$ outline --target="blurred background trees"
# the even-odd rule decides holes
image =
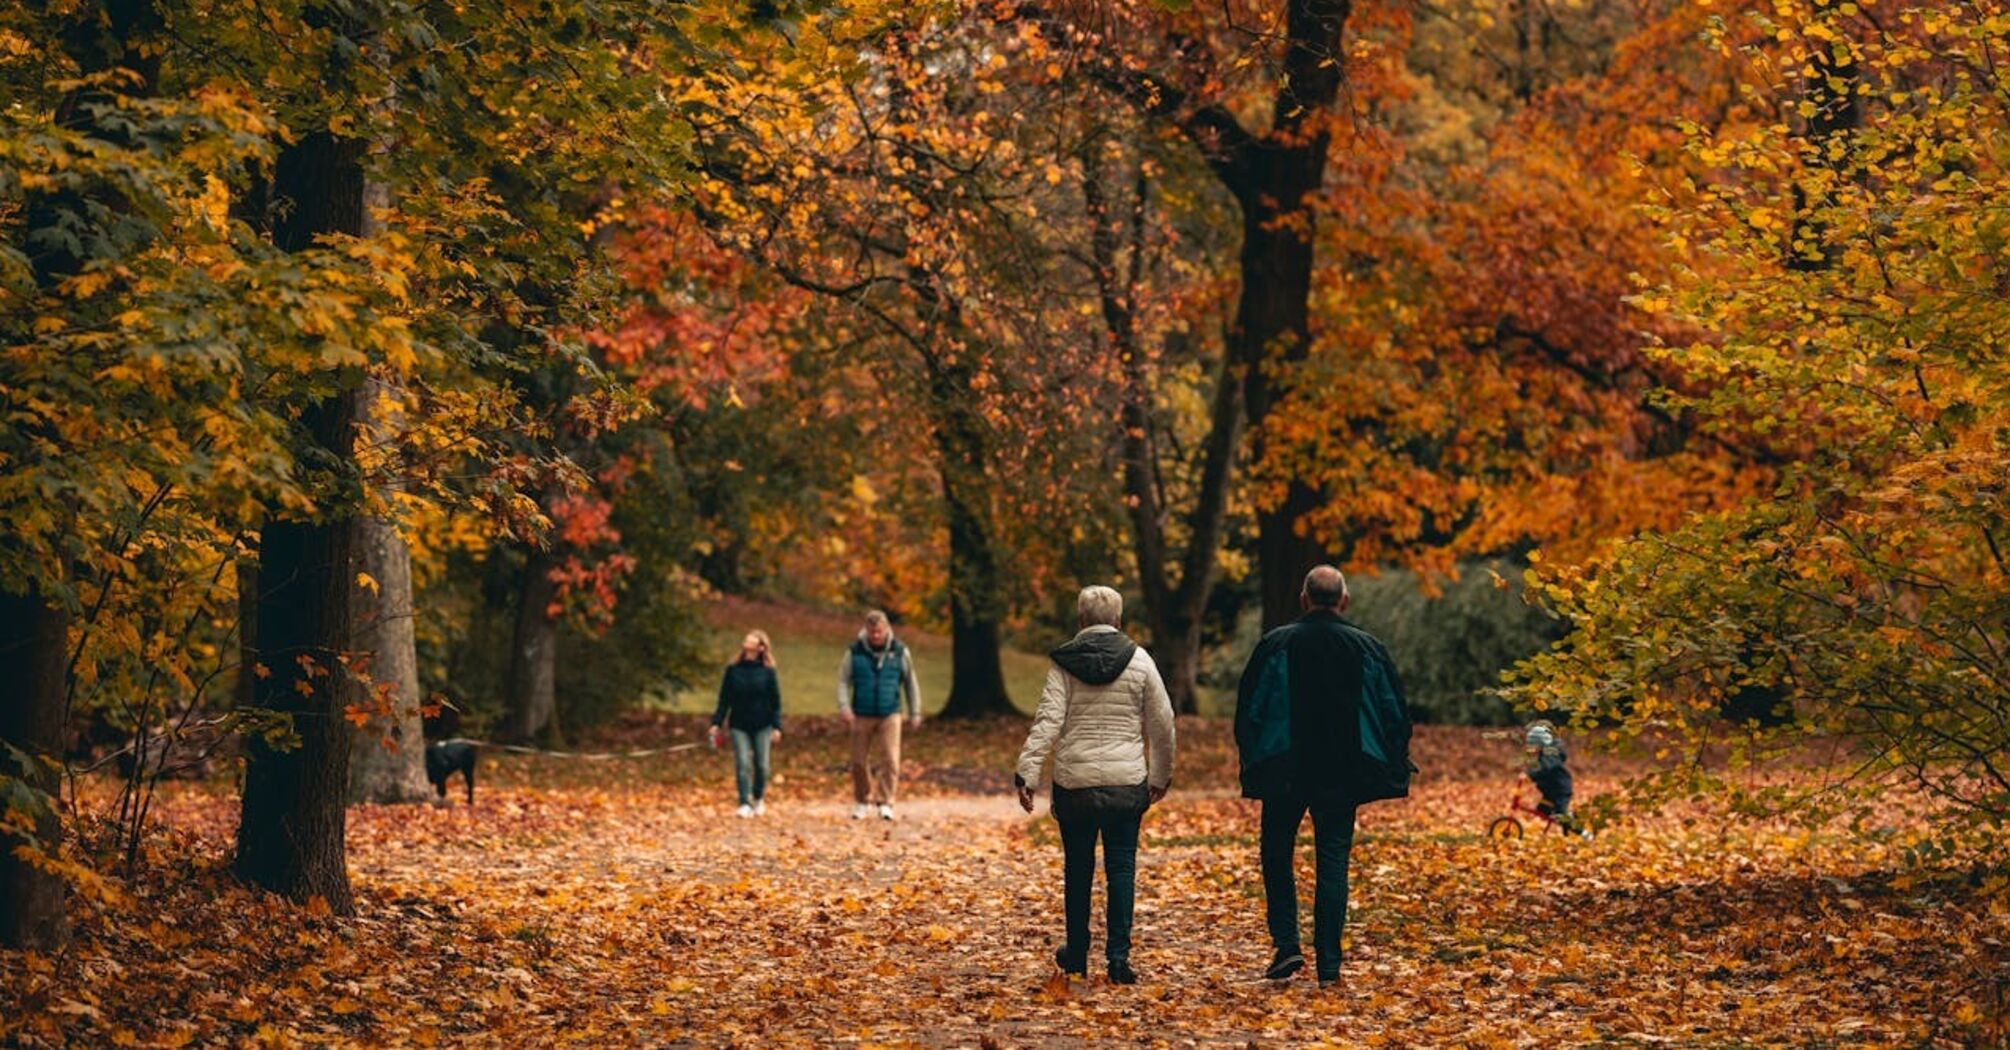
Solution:
[[[841,621],[878,606],[932,647],[923,675],[932,711],[999,716],[1031,704],[1022,669],[1067,632],[1077,586],[1115,583],[1184,711],[1213,712],[1257,630],[1288,615],[1304,568],[1330,558],[1355,574],[1357,615],[1397,650],[1425,718],[1497,722],[1519,705],[1712,738],[1727,713],[1774,735],[1845,732],[1885,741],[1881,770],[1929,779],[1951,802],[2001,818],[2004,604],[2001,6],[1573,0],[893,5],[246,5],[107,0],[0,13],[0,331],[0,668],[23,687],[0,720],[0,882],[34,914],[0,927],[11,940],[60,941],[62,774],[124,756],[125,789],[101,835],[134,863],[154,777],[244,759],[243,876],[340,909],[341,801],[411,799],[420,707],[474,734],[551,744],[709,682],[751,602]],[[1539,611],[1509,588],[1533,564]],[[1498,672],[1533,656],[1501,696]]]

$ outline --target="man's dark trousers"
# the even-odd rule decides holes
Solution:
[[[1341,940],[1348,898],[1348,873],[1357,807],[1351,803],[1288,797],[1264,799],[1261,812],[1260,857],[1265,890],[1267,921],[1275,948],[1294,951],[1300,948],[1297,893],[1293,863],[1298,829],[1309,810],[1314,825],[1315,875],[1313,943],[1318,977],[1322,980],[1336,979],[1341,966]]]

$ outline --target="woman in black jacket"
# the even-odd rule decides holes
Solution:
[[[722,726],[729,726],[734,750],[739,801],[737,815],[742,818],[765,815],[764,797],[771,771],[771,744],[781,738],[781,698],[770,641],[765,632],[756,629],[745,636],[738,658],[726,668],[720,689],[718,705],[711,723],[711,743],[716,748],[721,742]]]

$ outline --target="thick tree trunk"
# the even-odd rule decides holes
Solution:
[[[235,570],[238,605],[238,635],[239,663],[233,696],[236,708],[251,710],[256,704],[256,669],[258,662],[257,629],[258,601],[258,562],[255,556],[238,557]]]
[[[506,738],[522,745],[548,741],[556,732],[555,680],[558,620],[549,611],[558,593],[551,575],[556,558],[545,550],[532,550],[519,578],[519,597],[506,690],[507,712]]]
[[[277,749],[255,734],[247,740],[245,785],[235,868],[244,880],[296,900],[321,899],[339,915],[353,912],[345,855],[345,801],[348,789],[349,741],[344,711],[358,696],[342,661],[354,643],[352,605],[357,536],[354,448],[361,393],[354,385],[305,408],[301,417],[323,488],[318,515],[310,520],[274,514],[261,533],[257,608],[257,661],[265,673],[253,676],[254,707],[289,717],[298,745]],[[279,155],[272,187],[283,205],[272,238],[285,251],[304,251],[320,234],[361,232],[364,206],[363,142],[316,131]]]
[[[949,698],[939,717],[954,718],[978,718],[994,716],[1017,716],[1004,686],[1001,655],[1002,642],[999,622],[994,619],[956,619],[952,617],[952,680]]]
[[[432,796],[424,771],[423,734],[415,638],[410,556],[406,544],[389,521],[372,518],[359,522],[357,573],[367,573],[378,583],[375,591],[359,586],[353,592],[358,633],[356,648],[367,655],[373,694],[387,700],[390,711],[378,711],[383,702],[371,706],[377,716],[366,726],[352,732],[348,802],[410,803],[427,801]]]
[[[1292,621],[1302,612],[1300,596],[1304,573],[1318,563],[1336,561],[1334,554],[1316,540],[1300,532],[1301,523],[1307,515],[1318,508],[1323,498],[1320,493],[1295,480],[1288,485],[1285,499],[1276,506],[1258,512],[1258,559],[1261,566],[1262,624],[1265,631]]]
[[[247,737],[245,782],[235,868],[244,880],[302,902],[319,896],[339,915],[353,909],[346,870],[344,805],[347,793],[349,740],[344,710],[362,697],[341,661],[352,624],[350,597],[356,526],[354,519],[313,522],[274,519],[263,528],[260,547],[262,588],[258,603],[258,661],[263,673],[254,673],[254,708],[289,716],[296,741],[276,748],[258,733]],[[354,416],[340,398],[316,407],[326,426]]]
[[[46,951],[58,949],[68,941],[67,890],[61,878],[16,855],[16,849],[27,846],[44,855],[55,855],[63,837],[56,804],[60,786],[69,618],[66,611],[32,592],[22,595],[0,593],[0,679],[13,696],[0,706],[0,778],[19,778],[40,795],[33,816],[33,843],[0,833],[0,946]]]
[[[931,369],[931,388],[937,415],[935,428],[948,522],[950,553],[949,580],[952,639],[951,685],[942,716],[954,719],[1016,714],[1005,688],[1000,649],[1004,600],[1002,575],[993,541],[988,482],[988,457],[982,424],[965,405],[970,378],[954,366]]]
[[[1285,0],[1284,54],[1268,130],[1254,135],[1225,103],[1194,100],[1165,80],[1114,67],[1104,72],[1109,82],[1151,115],[1170,119],[1194,144],[1241,209],[1243,240],[1239,262],[1240,289],[1236,316],[1228,336],[1227,360],[1244,384],[1242,414],[1253,435],[1253,459],[1261,464],[1266,450],[1264,424],[1277,399],[1278,372],[1305,358],[1309,348],[1309,298],[1317,220],[1307,205],[1323,185],[1332,136],[1326,126],[1344,79],[1343,31],[1351,12],[1351,0]],[[1259,560],[1266,627],[1294,618],[1301,575],[1326,552],[1298,531],[1302,517],[1320,504],[1320,493],[1294,483],[1276,506],[1258,508]]]
[[[1198,673],[1201,654],[1201,619],[1197,613],[1191,614],[1186,609],[1176,609],[1168,613],[1153,618],[1153,655],[1176,712],[1186,714],[1199,714],[1198,689]]]
[[[1230,342],[1230,355],[1243,366],[1245,408],[1253,430],[1253,460],[1262,464],[1269,443],[1262,425],[1278,399],[1277,369],[1303,360],[1308,350],[1310,285],[1314,259],[1309,217],[1301,213],[1308,196],[1320,186],[1326,159],[1326,136],[1320,133],[1307,142],[1264,143],[1253,149],[1247,184],[1241,194],[1244,241],[1240,256],[1242,289]],[[1299,614],[1298,591],[1303,573],[1325,556],[1318,544],[1299,533],[1299,521],[1319,504],[1320,494],[1294,479],[1287,484],[1285,497],[1274,505],[1258,507],[1258,565],[1261,577],[1263,625],[1266,630],[1290,621]]]
[[[1004,687],[1001,653],[1000,583],[997,563],[981,513],[969,506],[970,495],[961,484],[945,484],[950,536],[950,587],[952,650],[951,685],[941,717],[964,718],[1017,714]]]
[[[1324,184],[1331,136],[1320,124],[1338,98],[1344,75],[1343,29],[1351,13],[1351,0],[1288,0],[1283,82],[1274,104],[1273,129],[1246,158],[1248,180],[1239,193],[1244,221],[1240,301],[1232,343],[1244,370],[1246,412],[1256,439],[1253,454],[1262,463],[1268,441],[1263,426],[1275,402],[1274,368],[1303,361],[1309,350],[1309,310],[1316,218],[1308,206]],[[1304,572],[1328,555],[1317,542],[1299,531],[1305,515],[1319,505],[1323,495],[1293,478],[1281,503],[1258,512],[1259,551],[1265,629],[1280,625],[1299,615],[1298,593]]]

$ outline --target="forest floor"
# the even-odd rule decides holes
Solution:
[[[1222,723],[1184,720],[1175,793],[1148,816],[1140,867],[1135,987],[1057,978],[1050,956],[1060,931],[1059,849],[1049,818],[1019,812],[1006,782],[1023,723],[926,727],[912,739],[898,821],[850,821],[837,725],[803,719],[776,750],[781,775],[765,819],[734,819],[729,758],[706,749],[616,763],[487,755],[476,804],[352,809],[349,858],[359,911],[348,918],[251,894],[229,881],[225,865],[237,812],[229,785],[172,785],[145,872],[78,906],[76,943],[56,958],[0,953],[0,1046],[1219,1046],[1998,1046],[2004,1043],[2010,904],[2002,868],[1918,873],[1894,859],[1900,833],[1816,835],[1785,825],[1738,825],[1704,812],[1618,819],[1591,842],[1548,836],[1493,842],[1484,831],[1514,793],[1515,742],[1470,730],[1422,730],[1415,751],[1424,771],[1411,798],[1362,810],[1345,972],[1337,989],[1257,979],[1266,959],[1252,805],[1232,796],[1232,748]],[[1578,763],[1581,796],[1613,790],[1630,766],[1592,755]],[[673,718],[628,726],[627,742],[693,739],[700,723]]]

